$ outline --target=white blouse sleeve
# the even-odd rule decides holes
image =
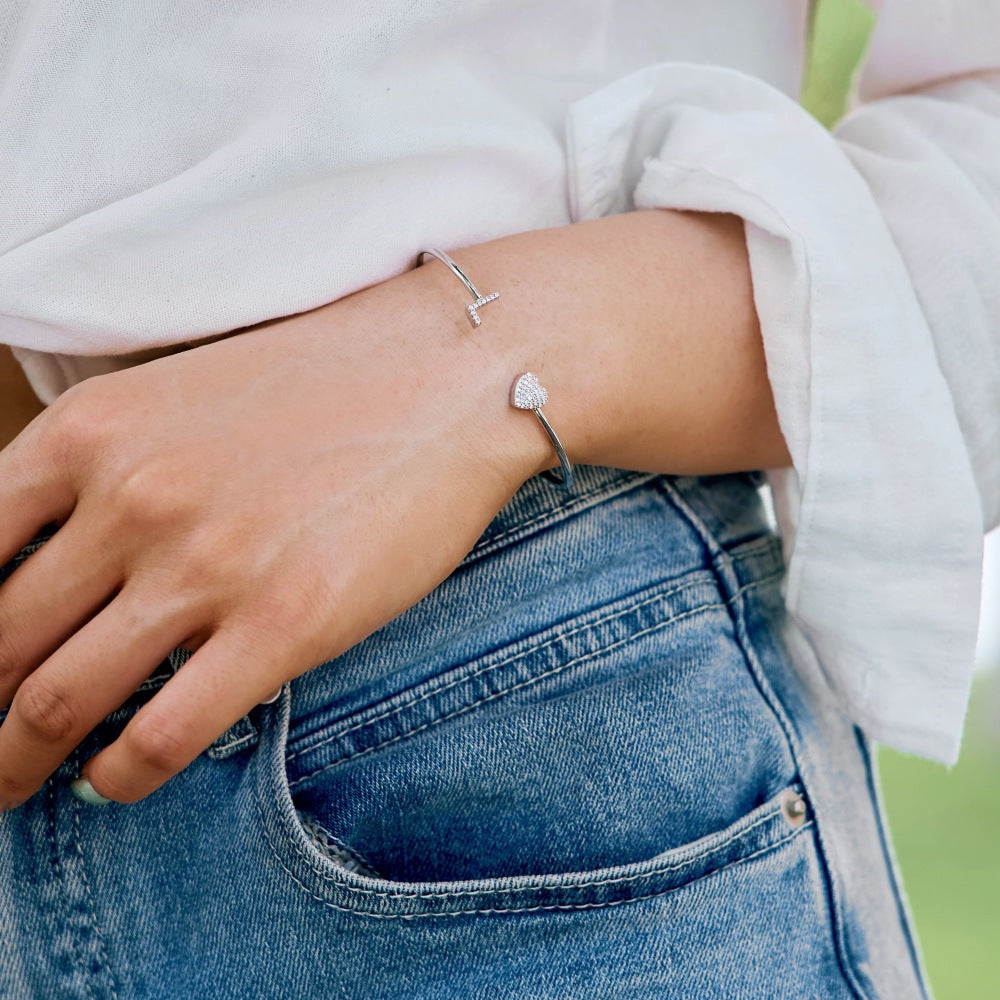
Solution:
[[[755,78],[715,67],[671,64],[645,69],[573,104],[568,120],[572,210],[576,220],[645,207],[731,212],[744,217],[755,298],[771,383],[794,469],[769,474],[788,564],[785,597],[791,615],[849,716],[874,739],[945,762],[956,759],[971,677],[976,632],[983,530],[1000,522],[1000,74],[1000,7],[966,2],[969,19],[923,16],[916,0],[895,20],[884,11],[862,87],[873,100],[850,113],[831,134],[784,94]]]

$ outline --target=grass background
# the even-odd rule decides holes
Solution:
[[[878,754],[884,796],[897,855],[936,1000],[993,1000],[1000,997],[1000,671],[994,670],[977,677],[960,759],[953,769],[883,749]]]

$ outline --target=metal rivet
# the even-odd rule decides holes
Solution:
[[[781,810],[782,814],[789,825],[795,828],[801,827],[805,822],[807,814],[807,805],[803,796],[793,789],[789,789],[783,795],[781,801]]]

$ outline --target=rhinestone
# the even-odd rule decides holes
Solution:
[[[537,410],[547,404],[549,398],[547,390],[542,385],[535,374],[528,372],[518,376],[511,389],[511,404],[516,408],[530,410]]]

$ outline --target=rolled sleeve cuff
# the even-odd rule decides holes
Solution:
[[[644,207],[734,213],[744,218],[755,300],[779,420],[794,467],[769,473],[786,557],[785,598],[792,620],[801,629],[846,713],[872,737],[900,749],[951,763],[957,755],[974,659],[983,528],[980,502],[950,392],[936,359],[933,337],[896,246],[869,188],[831,136],[790,98],[761,81],[729,69],[672,63],[639,71],[571,105],[568,124],[571,212],[577,221]]]

